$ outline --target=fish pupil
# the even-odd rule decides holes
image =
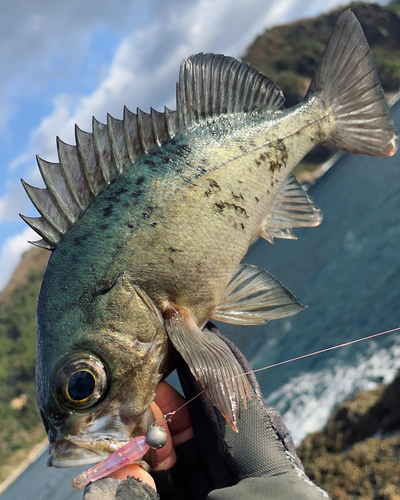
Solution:
[[[68,384],[68,392],[71,399],[76,401],[80,401],[85,399],[91,395],[95,387],[95,379],[93,375],[89,372],[85,371],[79,371],[74,374],[71,377]]]

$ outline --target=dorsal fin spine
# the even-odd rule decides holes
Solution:
[[[143,150],[142,146],[141,141],[137,139],[138,133],[138,118],[136,114],[131,112],[128,108],[124,107],[124,127],[127,147],[130,158],[132,162],[135,162],[140,155],[143,154]]]
[[[58,208],[54,203],[48,190],[34,187],[30,185],[21,179],[22,184],[28,196],[37,210],[46,221],[55,229],[61,233],[65,233],[69,226],[66,219],[60,212]]]
[[[20,215],[23,220],[36,232],[45,240],[50,244],[54,246],[58,242],[62,235],[62,234],[57,231],[51,226],[47,222],[44,218],[40,217],[41,218],[32,218]]]
[[[65,143],[58,137],[56,138],[60,169],[61,173],[65,180],[71,194],[73,198],[81,210],[86,206],[88,199],[88,186],[86,178],[83,171],[83,168],[80,162],[76,147]]]
[[[106,158],[109,158],[110,164],[113,159],[113,157],[111,161],[110,148],[108,141],[108,134],[107,129],[105,125],[99,122],[93,117],[92,124],[93,122],[93,131],[94,147],[98,164],[102,172],[104,179],[108,185],[112,179],[110,173],[110,165],[107,165]]]
[[[149,151],[149,147],[145,131],[145,127],[146,115],[143,111],[138,108],[137,107],[138,127],[138,136],[142,146],[142,148],[145,154]]]
[[[50,243],[43,239],[42,240],[34,241],[28,241],[28,243],[29,243],[40,248],[42,248],[50,251],[54,249],[54,245],[50,244]]]
[[[164,106],[164,111],[166,119],[166,123],[167,127],[168,135],[172,138],[176,135],[178,127],[178,115],[177,111],[170,110],[169,108],[165,107]]]
[[[91,191],[95,197],[100,192],[101,188],[105,181],[101,169],[97,169],[97,180],[88,166],[96,163],[95,158],[95,154],[93,140],[93,134],[82,131],[76,124],[75,126],[75,135],[78,152],[85,176]]]
[[[37,160],[40,172],[47,188],[55,203],[68,221],[72,224],[74,223],[76,219],[75,212],[78,207],[74,207],[74,202],[71,196],[67,185],[62,175],[58,164],[50,163],[37,156]],[[59,187],[56,189],[56,185]]]
[[[129,154],[126,143],[124,129],[123,121],[115,118],[108,114],[107,117],[107,125],[111,146],[112,154],[114,158],[114,162],[117,171],[117,175],[122,172],[123,172],[127,164],[130,159]]]
[[[156,111],[152,108],[150,108],[150,114],[152,125],[153,133],[155,140],[156,144],[161,147],[162,141],[161,137],[160,139],[160,134],[158,129]]]

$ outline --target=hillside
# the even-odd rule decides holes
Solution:
[[[27,450],[45,438],[45,432],[36,405],[34,369],[35,371],[35,346],[36,342],[35,321],[35,315],[36,303],[40,285],[46,263],[50,254],[43,250],[33,249],[25,253],[20,264],[14,273],[8,285],[0,294],[0,414],[0,481],[4,480],[17,464],[26,457]]]
[[[268,76],[282,88],[286,99],[285,106],[290,107],[300,102],[303,98],[307,90],[323,51],[338,17],[347,8],[351,8],[362,26],[371,49],[384,90],[389,96],[398,91],[400,84],[400,5],[399,0],[394,0],[388,8],[380,5],[355,2],[314,18],[301,20],[288,24],[268,29],[251,44],[242,58],[257,68]],[[330,157],[336,150],[321,146],[311,152],[296,169],[296,173],[305,169],[312,170]]]
[[[338,407],[333,413],[323,429],[306,437],[297,449],[309,477],[329,493],[334,500],[350,500],[356,498],[390,500],[400,500],[400,373],[391,384],[358,394]]]

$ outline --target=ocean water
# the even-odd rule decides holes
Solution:
[[[297,240],[276,240],[274,247],[261,239],[251,247],[244,261],[265,268],[287,286],[307,308],[295,316],[258,327],[239,327],[219,323],[221,331],[234,341],[250,361],[253,368],[258,368],[340,343],[400,326],[400,158],[398,154],[391,158],[376,158],[345,154],[308,192],[322,209],[324,219],[319,227],[296,230]],[[297,443],[308,433],[322,427],[334,407],[359,390],[372,388],[383,382],[389,382],[400,368],[400,332],[262,372],[257,375],[266,402],[279,410]],[[391,109],[398,128],[400,119],[400,102]]]
[[[319,227],[295,231],[299,241],[277,240],[274,246],[263,240],[257,241],[250,249],[244,261],[262,267],[270,272],[295,293],[299,300],[310,307],[296,316],[257,327],[241,327],[219,323],[220,328],[244,353],[254,368],[258,368],[350,340],[400,326],[400,155],[384,159],[345,154],[308,192],[324,212],[324,220]],[[383,382],[389,382],[400,368],[400,332],[262,372],[257,375],[266,402],[279,409],[297,444],[306,434],[322,427],[334,407],[360,389],[370,389]],[[82,493],[71,490],[70,481],[81,469],[46,469],[47,455],[43,454],[1,496],[1,500],[27,499],[34,500],[69,500],[82,498]],[[400,129],[400,102],[391,110]]]

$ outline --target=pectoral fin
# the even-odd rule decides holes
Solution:
[[[201,383],[213,405],[217,407],[221,413],[235,431],[237,431],[237,422],[239,415],[239,404],[242,399],[245,406],[247,401],[249,384],[239,364],[227,346],[220,339],[207,329],[200,330],[195,321],[188,311],[171,304],[164,313],[165,326],[172,343],[188,365],[195,378]]]
[[[220,302],[210,318],[229,323],[248,325],[266,324],[269,320],[281,318],[296,314],[305,308],[290,291],[279,282],[276,278],[266,271],[256,266],[241,264],[225,290]]]

